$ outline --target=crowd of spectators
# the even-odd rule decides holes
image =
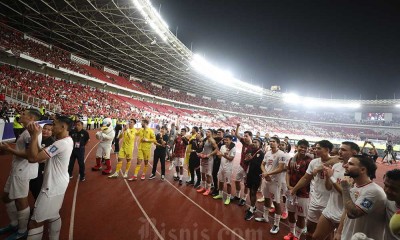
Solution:
[[[239,105],[226,102],[218,101],[214,99],[210,100],[198,95],[194,96],[190,95],[182,91],[172,91],[169,87],[151,84],[149,81],[133,82],[123,77],[105,73],[100,65],[96,64],[92,67],[80,65],[71,60],[70,53],[54,46],[50,48],[30,38],[25,38],[23,33],[14,30],[0,23],[0,46],[5,50],[10,50],[15,53],[23,53],[37,59],[80,73],[135,90],[177,101],[186,103],[239,113],[243,113],[278,118],[329,123],[349,123],[354,124],[359,123],[354,120],[354,113],[349,113],[341,112],[340,114],[319,112],[309,112],[305,111],[291,112],[286,109],[280,110],[263,109],[256,107],[247,107],[242,103]],[[71,111],[71,109],[76,109],[86,114],[97,114],[101,112],[119,112],[119,109],[110,108],[113,102],[119,99],[111,98],[110,102],[106,102],[102,108],[93,108],[99,98],[94,96],[104,95],[104,92],[83,86],[83,91],[77,92],[77,85],[62,81],[57,81],[54,89],[48,89],[46,94],[38,87],[44,85],[48,86],[54,79],[50,77],[44,77],[39,74],[26,71],[16,71],[10,67],[2,65],[1,69],[2,75],[7,75],[11,82],[6,84],[22,92],[35,97],[39,96],[47,103],[59,104],[63,111]],[[360,122],[364,125],[399,125],[400,119],[394,118],[390,124],[383,121],[366,121]],[[83,100],[74,104],[69,104],[69,100],[78,98]],[[75,93],[68,92],[66,85],[72,86],[70,90]],[[150,106],[149,109],[157,110],[154,106]],[[34,84],[31,86],[27,85],[27,82]],[[86,95],[85,99],[78,95]],[[138,108],[138,113],[144,109]],[[345,134],[353,135],[350,132]]]
[[[338,139],[359,140],[366,137],[376,139],[383,139],[387,134],[387,132],[381,132],[365,128],[362,129],[358,128],[334,125],[312,124],[306,121],[299,122],[295,121],[275,119],[266,119],[254,117],[237,116],[230,114],[214,113],[202,111],[192,111],[189,113],[172,107],[168,108],[164,105],[136,100],[128,97],[116,95],[103,89],[97,89],[92,87],[55,78],[32,71],[14,67],[9,65],[0,65],[0,81],[1,89],[0,93],[7,89],[12,89],[29,97],[23,98],[21,100],[28,100],[32,97],[40,99],[43,105],[50,104],[54,104],[60,106],[60,112],[67,114],[77,114],[83,116],[105,116],[115,118],[126,118],[130,117],[139,118],[150,118],[154,123],[165,124],[180,122],[180,124],[190,126],[195,125],[215,128],[231,126],[234,127],[236,123],[241,122],[246,129],[250,129],[254,131],[268,132],[274,134],[280,134],[304,136],[317,136],[332,139]],[[19,105],[9,105],[8,108],[12,108],[17,111],[22,107]],[[272,115],[272,117],[282,117],[282,115]]]
[[[29,56],[52,64],[58,67],[62,67],[73,71],[79,73],[90,76],[89,72],[78,64],[72,61],[71,62],[70,53],[64,50],[54,46],[45,46],[44,44],[40,44],[38,41],[34,41],[29,38],[24,38],[24,34],[16,31],[0,23],[0,45],[4,50],[8,51],[8,50],[15,54],[24,54]]]

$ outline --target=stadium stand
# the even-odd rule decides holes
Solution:
[[[71,113],[77,109],[79,113],[86,116],[95,115],[102,115],[124,117],[131,111],[146,116],[158,116],[159,121],[166,121],[166,117],[174,119],[188,117],[182,121],[196,122],[196,117],[210,120],[209,125],[217,126],[222,122],[234,124],[234,119],[226,119],[226,116],[219,119],[213,114],[208,111],[195,111],[187,109],[179,109],[171,106],[148,102],[106,92],[102,89],[100,90],[33,72],[6,65],[1,65],[1,79],[2,87],[19,91],[27,96],[41,99],[45,105],[53,104],[65,113]],[[182,91],[172,91],[166,86],[160,86],[147,81],[138,82],[129,80],[123,77],[102,70],[102,66],[94,63],[90,66],[78,64],[72,61],[68,52],[53,46],[26,38],[24,34],[0,24],[0,32],[3,36],[0,40],[0,45],[3,50],[15,53],[22,53],[41,60],[72,71],[96,78],[103,82],[118,85],[133,90],[184,103],[212,108],[216,110],[221,110],[269,117],[274,118],[328,123],[355,124],[354,113],[331,114],[320,112],[290,112],[285,109],[279,110],[264,109],[221,102],[206,99],[201,96],[192,96]],[[260,120],[260,122],[248,123],[252,126],[267,126],[274,132],[279,132],[287,134],[301,134],[295,129],[304,129],[303,133],[310,135],[318,134],[324,137],[338,138],[355,140],[361,137],[372,138],[385,138],[389,133],[384,131],[378,132],[365,128],[365,129],[346,127],[314,125],[299,122],[281,121],[277,124],[276,120]],[[365,125],[390,125],[382,121],[368,122],[361,123]],[[395,118],[392,125],[398,125],[400,119]],[[28,105],[31,98],[27,97],[24,100]]]

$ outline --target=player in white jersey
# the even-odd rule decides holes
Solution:
[[[267,152],[264,157],[263,163],[261,164],[261,168],[263,172],[262,175],[264,183],[263,194],[265,198],[264,205],[264,215],[260,218],[255,218],[256,221],[263,222],[268,222],[268,218],[269,208],[271,205],[271,200],[275,207],[274,224],[269,232],[272,234],[277,234],[279,231],[279,226],[281,215],[280,198],[281,200],[281,192],[280,183],[281,185],[282,172],[284,171],[285,159],[285,153],[278,149],[278,146],[280,142],[279,138],[275,137],[271,137],[270,141],[270,145],[271,151]]]
[[[16,144],[16,149],[11,148],[7,143],[0,144],[0,151],[5,151],[13,154],[13,159],[10,174],[5,185],[2,199],[6,206],[6,211],[10,219],[10,224],[6,227],[0,229],[0,234],[11,232],[13,233],[6,239],[18,239],[26,237],[28,224],[29,220],[30,210],[28,199],[29,187],[29,180],[37,177],[38,173],[38,164],[32,164],[27,161],[27,149],[31,143],[31,136],[28,131],[25,130],[18,138]],[[21,114],[19,122],[26,127],[29,124],[40,119],[41,115],[39,111],[35,109],[27,109]],[[41,142],[41,134],[37,136],[37,144]]]
[[[233,199],[234,200],[238,200],[240,206],[244,206],[246,204],[246,200],[248,193],[249,189],[245,186],[244,187],[244,193],[242,197],[241,196],[241,184],[242,180],[245,184],[247,175],[249,163],[245,161],[246,155],[246,154],[251,153],[254,149],[252,143],[252,132],[250,131],[244,131],[243,136],[242,138],[239,133],[240,123],[238,123],[237,126],[235,133],[237,138],[242,144],[242,148],[241,152],[240,163],[237,169],[237,172],[235,177],[235,181],[236,195]]]
[[[329,152],[333,149],[333,144],[327,140],[322,140],[316,143],[316,148],[315,152],[318,158],[312,160],[309,165],[305,175],[302,178],[291,191],[291,195],[294,196],[299,189],[304,187],[310,185],[310,202],[307,214],[307,232],[306,239],[309,240],[311,239],[323,210],[326,206],[329,198],[330,192],[326,189],[325,184],[325,176],[323,170],[323,165],[327,163],[330,159]]]
[[[212,197],[215,199],[223,199],[223,195],[224,183],[228,184],[227,185],[227,197],[224,203],[226,205],[230,204],[231,192],[231,182],[233,167],[233,160],[236,154],[236,149],[235,145],[232,141],[232,137],[233,136],[229,135],[224,137],[224,145],[220,147],[222,148],[217,152],[217,155],[221,157],[221,163],[218,175],[219,186],[218,187],[219,191],[219,195]]]
[[[400,235],[393,233],[389,227],[389,223],[392,217],[395,213],[400,211],[400,169],[394,169],[387,172],[384,177],[384,190],[387,197],[386,206],[385,230],[384,240],[400,240]]]
[[[288,190],[286,182],[286,172],[288,164],[292,156],[291,155],[288,151],[288,143],[284,141],[281,141],[279,145],[279,149],[284,152],[285,157],[285,161],[284,170],[282,174],[281,175],[281,193],[283,205],[284,209],[281,216],[282,216],[282,219],[286,219],[288,216],[288,212],[286,203],[287,197],[286,199],[286,194]]]
[[[201,158],[201,164],[200,169],[201,167],[202,181],[202,187],[197,190],[195,190],[199,193],[202,193],[205,197],[211,194],[212,169],[213,165],[213,158],[216,153],[217,153],[218,149],[218,147],[215,141],[212,136],[212,130],[207,128],[206,133],[206,137],[203,141],[204,143],[204,147],[202,152],[197,155]]]
[[[43,183],[41,191],[36,201],[34,210],[29,225],[28,240],[38,240],[42,239],[44,222],[48,222],[49,230],[49,240],[58,240],[61,228],[61,219],[59,213],[69,181],[69,176],[68,169],[69,161],[73,148],[73,140],[69,135],[69,131],[73,123],[71,119],[64,116],[59,116],[54,122],[53,133],[57,140],[51,145],[43,149],[36,147],[37,143],[37,137],[41,131],[38,125],[34,123],[29,124],[27,128],[32,136],[32,146],[28,151],[28,158],[31,163],[46,162]]]
[[[376,240],[383,239],[384,232],[385,210],[385,206],[386,198],[385,193],[381,187],[372,181],[375,177],[376,165],[372,159],[366,155],[356,155],[349,159],[348,163],[344,165],[345,171],[345,176],[348,176],[354,180],[354,187],[351,187],[351,179],[345,178],[341,180],[342,194],[344,209],[340,224],[336,232],[335,239],[347,240],[352,238],[355,233],[360,232],[364,233],[369,237]]]
[[[313,235],[313,240],[324,240],[332,237],[334,233],[334,229],[338,227],[343,212],[342,195],[341,197],[342,191],[340,184],[340,180],[344,178],[345,169],[342,165],[347,164],[348,160],[354,155],[358,154],[360,150],[359,146],[353,142],[342,142],[342,143],[339,149],[339,156],[340,162],[334,164],[332,168],[324,166],[325,181],[325,185],[328,190],[330,190],[330,196],[327,204],[320,217],[315,231]]]

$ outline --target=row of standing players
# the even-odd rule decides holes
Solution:
[[[227,185],[227,195],[224,201],[228,205],[232,199],[238,200],[240,205],[244,205],[250,190],[250,207],[246,212],[245,220],[251,220],[256,212],[256,194],[260,186],[265,197],[263,215],[254,220],[261,222],[269,222],[268,213],[272,203],[275,208],[274,222],[270,232],[274,234],[278,233],[281,214],[281,195],[287,198],[285,205],[289,213],[290,233],[283,239],[299,239],[307,222],[307,239],[349,239],[355,234],[360,232],[376,239],[399,239],[388,227],[388,221],[397,209],[395,202],[396,198],[394,186],[390,181],[398,181],[398,171],[394,170],[385,175],[385,183],[388,199],[384,194],[382,189],[371,180],[375,177],[376,166],[373,160],[367,156],[358,155],[359,147],[355,143],[345,142],[341,145],[338,158],[332,158],[329,154],[333,147],[329,141],[323,140],[316,144],[316,159],[307,153],[309,143],[304,140],[298,142],[296,148],[297,154],[291,158],[284,152],[278,149],[279,138],[271,137],[269,144],[270,149],[264,153],[262,146],[262,139],[252,139],[252,133],[246,130],[243,137],[237,136],[243,145],[240,164],[234,179],[237,194],[231,198],[231,182],[233,171],[232,161],[236,152],[235,145],[232,141],[232,136],[224,136],[222,128],[213,136],[213,130],[206,130],[205,139],[195,126],[188,137],[184,128],[175,138],[172,150],[173,165],[177,169],[174,178],[182,184],[184,163],[188,164],[190,178],[186,183],[195,185],[197,191],[205,195],[213,195],[215,199],[224,199],[222,189]],[[140,136],[138,151],[138,160],[134,175],[129,180],[137,180],[142,160],[145,164],[141,179],[145,179],[145,175],[150,155],[150,148],[142,145],[155,143],[153,170],[149,178],[154,180],[158,162],[161,162],[161,180],[165,178],[165,162],[167,143],[170,139],[166,133],[167,129],[162,127],[160,133],[155,136],[144,121],[141,128],[137,133],[133,126],[137,122],[132,119],[118,137],[123,139],[121,148],[119,152],[116,170],[109,178],[118,178],[123,159],[128,160],[124,175],[127,179],[136,136]],[[98,161],[102,157],[107,160],[107,152],[103,155],[105,148],[100,146],[97,157]],[[109,141],[115,137],[104,138],[105,132],[100,132],[102,136],[98,138],[101,142]],[[243,180],[245,184],[244,193],[241,198],[240,184]],[[377,217],[377,213],[384,213],[385,206],[388,214],[382,218]],[[97,163],[93,170],[101,170],[101,165]],[[111,173],[111,163],[110,168],[105,169],[104,174]],[[378,230],[370,226],[379,226],[383,226]],[[352,181],[348,180],[345,175],[351,176]],[[351,200],[353,204],[343,204],[348,202]],[[355,182],[351,186],[348,182]]]

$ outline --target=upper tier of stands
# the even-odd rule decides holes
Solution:
[[[272,134],[279,134],[303,136],[318,136],[324,138],[328,138],[358,140],[362,137],[366,137],[374,139],[385,138],[388,133],[383,130],[373,130],[366,128],[362,128],[343,126],[312,124],[305,122],[300,122],[272,119],[265,119],[254,117],[241,117],[230,115],[219,114],[203,111],[195,111],[180,109],[170,106],[147,102],[142,101],[128,97],[115,94],[80,84],[58,79],[38,73],[6,65],[0,65],[0,93],[4,92],[9,96],[11,91],[17,91],[29,97],[21,98],[29,103],[30,96],[42,99],[44,105],[51,103],[59,105],[63,113],[68,114],[79,114],[87,116],[96,116],[101,115],[116,118],[149,118],[153,121],[160,124],[164,124],[172,122],[178,122],[183,125],[199,125],[216,128],[223,127],[233,128],[240,121],[245,129],[249,129],[253,131],[268,132]]]
[[[219,102],[214,99],[210,100],[205,99],[198,95],[192,96],[184,92],[171,91],[169,87],[165,86],[160,88],[147,81],[140,82],[132,81],[120,76],[107,72],[103,71],[101,66],[94,63],[90,66],[78,64],[72,61],[70,53],[57,47],[46,44],[42,44],[29,38],[25,38],[23,33],[21,33],[4,25],[0,24],[0,47],[6,50],[10,50],[16,54],[22,53],[43,61],[89,76],[94,77],[106,83],[111,83],[137,91],[185,103],[238,113],[242,113],[279,118],[308,121],[312,121],[332,123],[359,123],[354,121],[354,113],[342,113],[338,114],[319,112],[307,111],[290,112],[286,109],[281,110],[263,109],[255,107],[246,107],[242,100],[241,105]],[[192,114],[191,110],[180,110],[170,107],[159,107],[150,103],[136,102],[137,106],[141,108],[149,107],[161,113],[174,112],[180,115],[185,113]],[[377,122],[363,122],[363,124],[378,125],[391,125],[388,123],[376,121]],[[53,99],[51,95],[45,98],[50,102],[59,101]],[[398,125],[399,119],[394,118],[391,124]],[[64,110],[68,110],[69,106],[62,106]]]

